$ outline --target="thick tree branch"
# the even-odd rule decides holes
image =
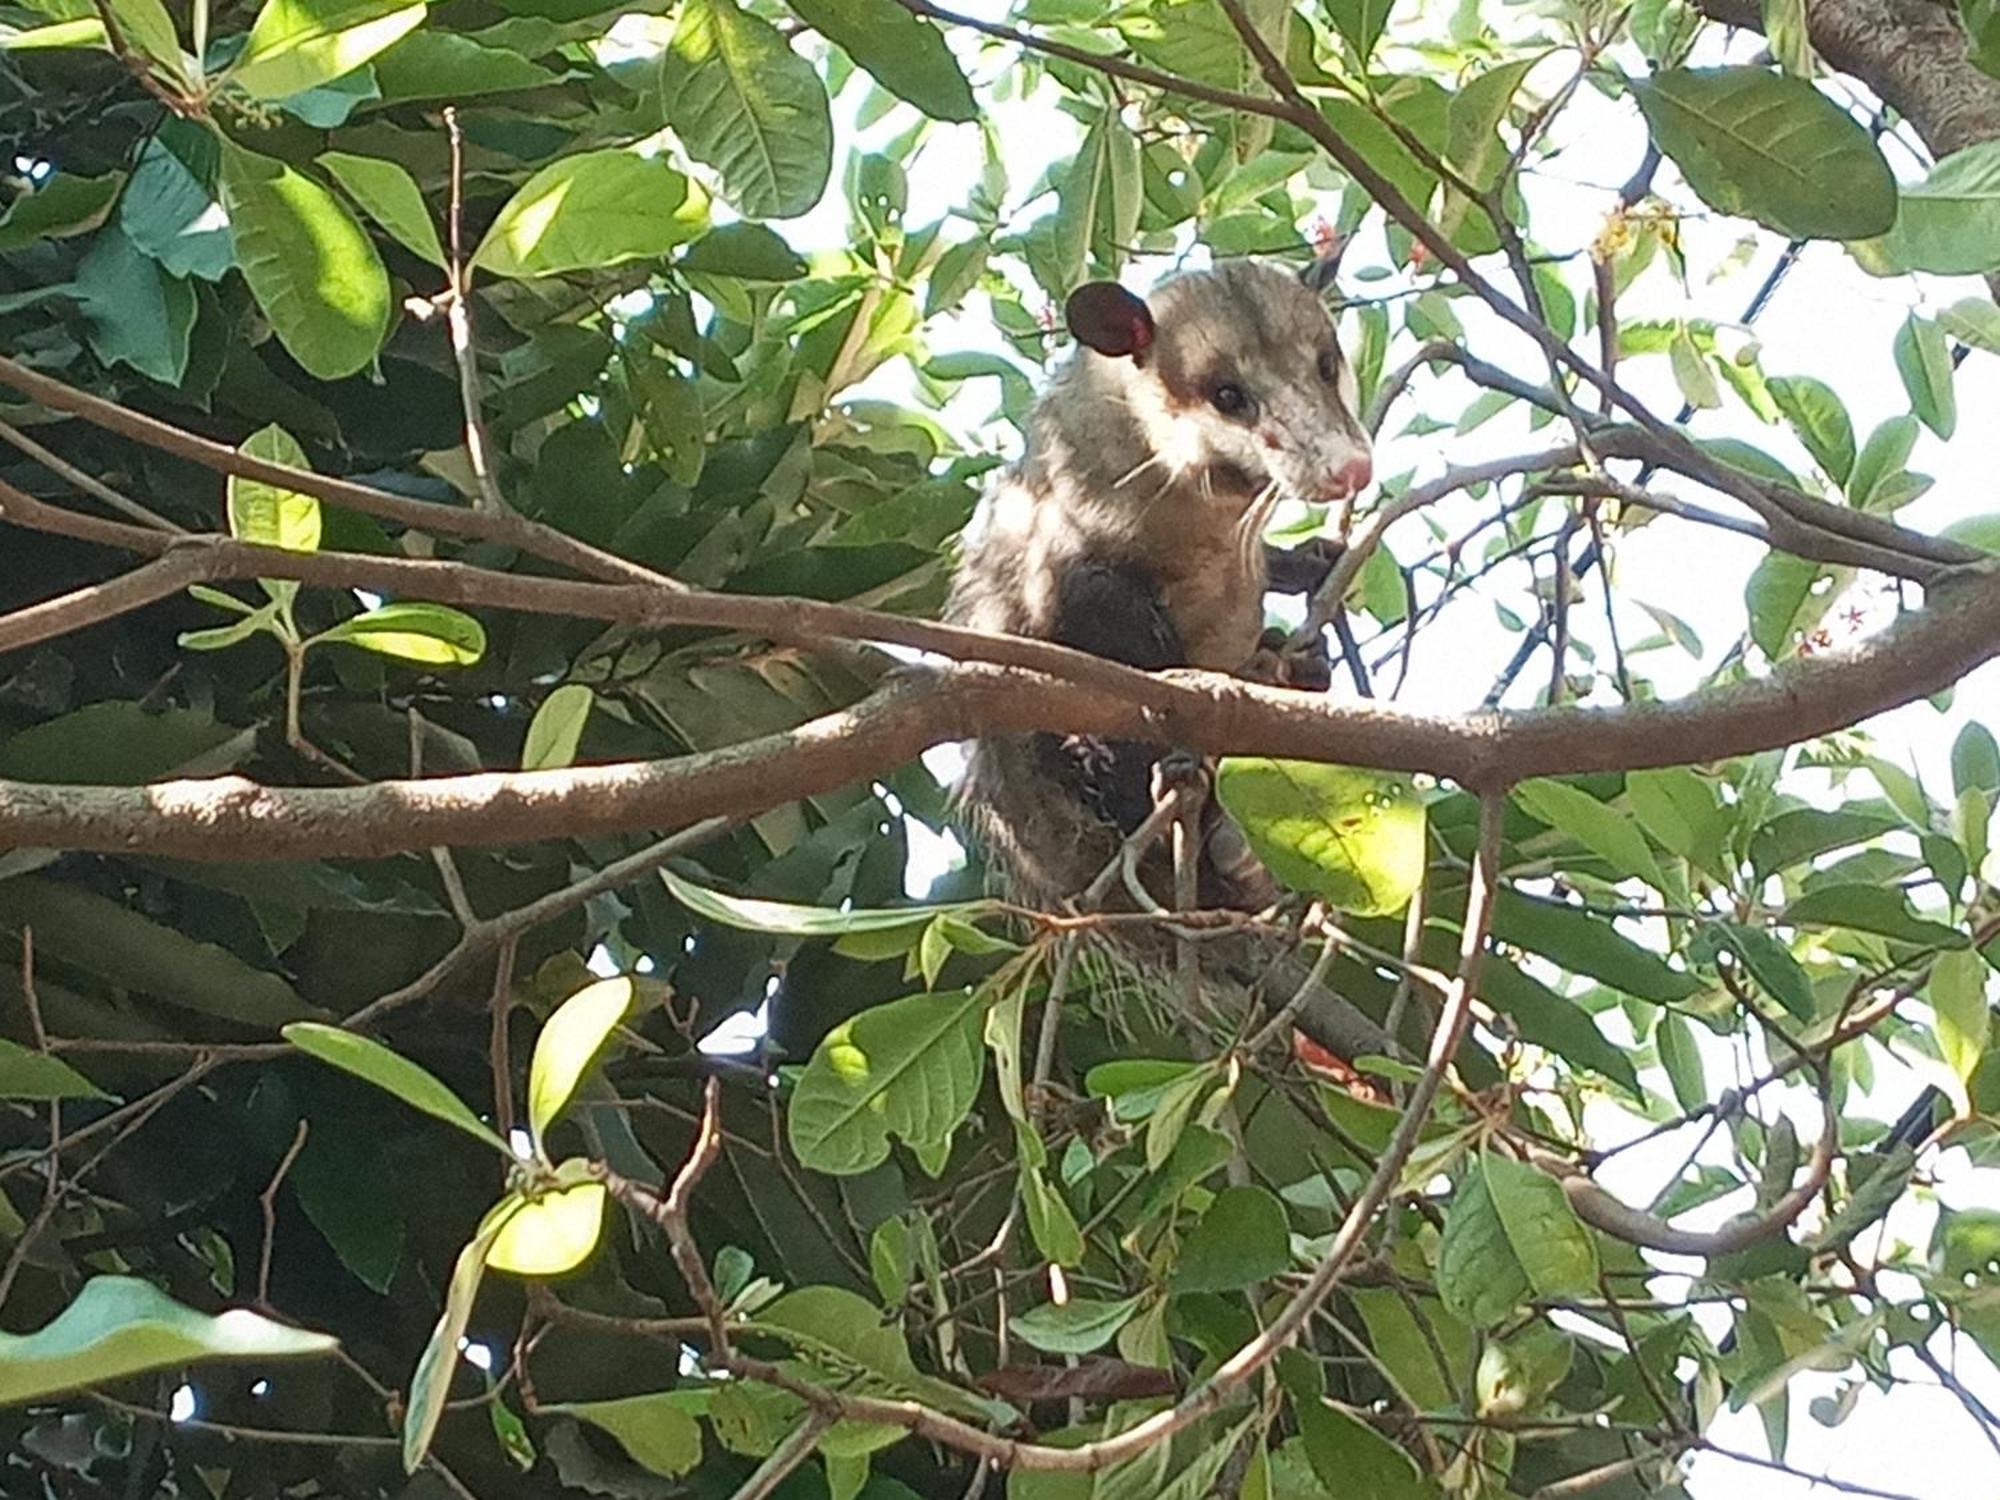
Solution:
[[[1669,703],[1433,716],[1375,701],[1335,704],[1321,697],[1189,670],[1138,677],[1148,690],[1139,699],[1016,669],[969,664],[900,674],[863,702],[790,731],[699,755],[614,765],[384,782],[357,788],[277,788],[234,777],[129,787],[74,787],[0,781],[0,844],[235,860],[377,856],[434,846],[494,845],[645,829],[673,830],[710,816],[744,816],[886,772],[936,744],[991,734],[1044,730],[1183,745],[1206,754],[1260,754],[1432,773],[1479,790],[1535,776],[1686,764],[1797,743],[1935,692],[2000,653],[2000,564],[1955,574],[1919,609],[1853,647],[1785,665],[1768,678]]]

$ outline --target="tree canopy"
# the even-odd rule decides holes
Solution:
[[[1925,1380],[2000,1441],[1979,1389],[2000,1353],[2000,1209],[1975,1207],[2000,1117],[1990,1004],[2000,963],[2000,746],[1960,681],[2000,651],[2000,512],[1910,467],[1995,441],[1957,390],[2000,351],[2000,11],[1988,0],[1438,3],[1030,0],[962,15],[919,0],[23,0],[0,9],[0,921],[0,1490],[45,1496],[1205,1497],[1702,1495],[1709,1464],[1789,1471],[1799,1432]],[[1055,310],[1078,284],[1247,253],[1327,267],[1381,482],[1354,504],[1283,509],[1270,538],[1334,557],[1326,583],[1276,624],[1334,661],[1327,695],[1116,663],[936,622],[960,533],[1068,343]],[[1127,902],[1116,865],[1059,913],[1009,904],[952,848],[948,744],[1023,730],[1175,743],[1214,758],[1213,791],[1290,894],[1263,914]],[[1850,356],[1895,371],[1902,401],[1878,421],[1757,325],[1803,258],[1861,268],[1907,313],[1890,342]],[[1270,981],[1234,1011],[1199,983],[1198,945],[1248,937],[1365,1013],[1384,1051],[1343,1057],[1299,1029],[1306,990]],[[1952,745],[1917,768],[1864,722],[1928,698]],[[1621,562],[1678,558],[1679,597],[1635,594]],[[1550,187],[1608,140],[1634,144],[1611,180]],[[1105,936],[1163,937],[1175,964],[1134,970]],[[1735,1412],[1761,1418],[1761,1448],[1716,1436]],[[1178,788],[1136,840],[1198,811]]]

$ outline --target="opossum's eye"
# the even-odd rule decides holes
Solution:
[[[1323,382],[1330,385],[1336,382],[1339,371],[1338,358],[1334,351],[1326,350],[1319,354],[1317,364],[1318,373]]]
[[[1215,386],[1209,397],[1216,410],[1228,416],[1247,417],[1252,407],[1251,399],[1241,386],[1226,381]]]

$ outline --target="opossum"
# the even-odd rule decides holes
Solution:
[[[1025,453],[988,494],[965,537],[946,617],[960,624],[1058,642],[1147,670],[1189,665],[1243,675],[1263,637],[1265,592],[1273,586],[1307,589],[1325,568],[1272,566],[1261,536],[1277,500],[1333,501],[1352,497],[1371,480],[1371,444],[1356,411],[1356,382],[1317,288],[1268,261],[1230,260],[1164,280],[1146,301],[1112,282],[1088,283],[1069,296],[1065,316],[1079,349],[1053,376],[1030,416]],[[1017,898],[1045,905],[1078,895],[1150,811],[1160,746],[1082,741],[1048,734],[980,740],[972,750],[959,798]],[[1273,893],[1268,880],[1220,812],[1209,813],[1202,902],[1256,909]]]

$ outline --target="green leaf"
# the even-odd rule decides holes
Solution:
[[[25,52],[82,48],[109,50],[107,35],[102,20],[94,16],[75,18],[0,36],[0,49]]]
[[[555,688],[538,708],[528,727],[521,759],[521,770],[564,769],[574,762],[585,726],[595,702],[594,692],[586,683],[568,683]]]
[[[1046,1304],[1015,1315],[1009,1325],[1012,1335],[1036,1349],[1053,1354],[1080,1355],[1092,1353],[1108,1344],[1118,1331],[1129,1321],[1144,1299],[1137,1296],[1114,1301],[1075,1297],[1065,1304]]]
[[[1318,763],[1250,757],[1227,757],[1216,770],[1216,794],[1223,805],[1242,826],[1255,852],[1279,880],[1357,916],[1383,915],[1403,909],[1423,880],[1427,855],[1424,806],[1406,777]]]
[[[1812,377],[1776,377],[1769,381],[1769,390],[1779,409],[1817,464],[1838,485],[1845,486],[1852,472],[1856,456],[1855,437],[1851,421],[1842,401],[1829,385]]]
[[[1984,724],[1968,721],[1961,729],[1952,746],[1950,760],[1954,793],[1960,797],[1971,788],[1990,793],[2000,793],[2000,743]]]
[[[1446,1311],[1477,1328],[1490,1328],[1505,1319],[1533,1293],[1530,1281],[1512,1247],[1478,1158],[1470,1163],[1463,1180],[1448,1209],[1438,1251],[1436,1281]]]
[[[313,638],[313,643],[345,643],[409,661],[436,666],[465,666],[478,662],[487,648],[484,628],[476,618],[447,606],[418,602],[387,603],[344,621]]]
[[[1574,1361],[1575,1346],[1565,1333],[1547,1324],[1537,1322],[1503,1339],[1490,1340],[1482,1350],[1475,1376],[1475,1409],[1484,1417],[1504,1417],[1523,1414],[1543,1401],[1564,1379]]]
[[[1335,28],[1352,50],[1354,59],[1364,72],[1379,40],[1386,27],[1395,0],[1324,0],[1324,9]]]
[[[1910,313],[1894,340],[1894,361],[1915,414],[1941,438],[1949,439],[1956,427],[1956,413],[1952,361],[1943,330],[1937,323]]]
[[[125,181],[124,174],[113,172],[91,178],[71,172],[58,172],[30,192],[15,198],[0,219],[0,252],[16,251],[44,238],[64,238],[88,232],[104,222]]]
[[[330,1335],[287,1327],[247,1309],[234,1309],[213,1317],[175,1302],[147,1281],[124,1275],[98,1275],[88,1279],[68,1306],[34,1334],[0,1333],[0,1407],[15,1407],[86,1387],[106,1385],[135,1374],[217,1359],[267,1360],[329,1353],[339,1346]]]
[[[1814,54],[1809,33],[1807,0],[1762,0],[1762,27],[1773,57],[1787,75],[1809,80],[1814,70]]]
[[[1846,486],[1847,499],[1858,509],[1875,509],[1894,476],[1902,470],[1912,452],[1919,433],[1918,420],[1912,416],[1902,415],[1887,419],[1878,425],[1862,448]]]
[[[1629,995],[1658,1004],[1670,1004],[1694,996],[1702,987],[1692,975],[1669,966],[1657,953],[1625,936],[1612,922],[1577,908],[1534,899],[1510,889],[1502,889],[1497,894],[1493,931],[1504,941],[1549,959],[1565,969],[1592,977]]]
[[[407,0],[264,0],[230,76],[232,82],[256,99],[277,100],[315,88],[353,71],[421,25],[426,13],[426,3]]]
[[[449,1395],[451,1379],[459,1360],[459,1349],[486,1266],[486,1254],[522,1201],[511,1195],[486,1214],[472,1240],[460,1250],[448,1287],[445,1304],[411,1379],[402,1432],[402,1458],[406,1472],[413,1473],[423,1463]]]
[[[558,84],[561,76],[504,47],[486,45],[467,35],[426,28],[415,31],[375,58],[371,66],[384,101],[405,102],[431,99],[454,100]]]
[[[2000,141],[1982,141],[1941,158],[1922,183],[1901,187],[1896,221],[1886,234],[1870,242],[1866,249],[1877,253],[1894,269],[1942,274],[1980,274],[2000,267]]]
[[[526,1277],[551,1277],[566,1274],[584,1263],[600,1240],[604,1211],[610,1194],[602,1182],[585,1181],[552,1191],[537,1198],[523,1200],[507,1217],[487,1250],[484,1260],[488,1268]]]
[[[398,243],[432,264],[443,266],[446,258],[421,190],[406,168],[390,160],[336,151],[322,154],[316,160],[371,218],[383,227]]]
[[[1887,232],[1896,214],[1896,185],[1879,148],[1859,124],[1807,82],[1750,66],[1707,69],[1671,68],[1630,84],[1660,149],[1675,161],[1695,192],[1717,211],[1746,217],[1788,236],[1813,239],[1859,239]]]
[[[239,540],[293,551],[312,552],[319,549],[322,532],[322,515],[316,498],[259,481],[232,475],[226,481],[228,518],[231,534]],[[312,467],[302,447],[290,433],[274,423],[256,431],[237,448],[239,453],[307,471]]]
[[[1799,1020],[1811,1021],[1817,1013],[1817,1004],[1810,978],[1786,945],[1765,929],[1739,924],[1724,923],[1719,925],[1729,944],[1759,988],[1776,1000],[1784,1010]]]
[[[622,1023],[635,1001],[635,988],[630,978],[622,976],[593,983],[575,992],[552,1013],[537,1038],[530,1067],[528,1093],[530,1131],[537,1150],[543,1149],[546,1131],[568,1103],[586,1070],[590,1067],[616,1027]]]
[[[1970,346],[1991,353],[2000,354],[2000,308],[1986,298],[1966,298],[1941,310],[1937,318],[1948,333]]]
[[[1066,1200],[1049,1182],[1041,1168],[1024,1160],[1021,1165],[1020,1184],[1031,1240],[1044,1258],[1055,1265],[1074,1266],[1081,1264],[1086,1248],[1082,1233]]]
[[[90,348],[104,364],[124,363],[145,376],[168,386],[177,385],[185,373],[196,312],[195,289],[187,282],[167,274],[160,265],[148,257],[114,224],[100,231],[77,265],[74,286]]]
[[[541,1410],[570,1416],[589,1423],[610,1434],[633,1461],[654,1474],[673,1480],[693,1471],[702,1460],[703,1448],[699,1416],[707,1411],[713,1392],[697,1388],[646,1394],[601,1401],[542,1405]]]
[[[424,1068],[370,1038],[334,1026],[299,1021],[283,1028],[285,1039],[308,1054],[374,1084],[414,1108],[454,1126],[513,1159],[512,1150],[464,1104],[450,1088]]]
[[[935,918],[946,914],[971,918],[993,910],[993,902],[967,902],[897,908],[857,908],[842,910],[728,895],[691,882],[665,868],[660,877],[677,900],[700,916],[743,930],[799,937],[823,937],[859,932],[880,932],[907,927],[919,932]]]
[[[1556,1179],[1510,1157],[1487,1152],[1474,1159],[1447,1217],[1439,1252],[1438,1280],[1447,1310],[1479,1327],[1492,1327],[1531,1296],[1554,1297],[1587,1293],[1597,1286],[1599,1271],[1596,1245],[1575,1214]]]
[[[937,119],[964,123],[978,118],[978,104],[940,29],[918,18],[893,0],[786,0],[790,8],[809,25],[840,46],[885,88]]]
[[[1413,1459],[1403,1448],[1362,1419],[1323,1400],[1295,1401],[1294,1405],[1307,1459],[1325,1494],[1377,1500],[1430,1500],[1438,1491],[1422,1477]]]
[[[1759,880],[1805,862],[1829,851],[1871,841],[1903,825],[1898,819],[1879,813],[1839,809],[1795,808],[1780,814],[1758,829],[1749,845],[1752,868]]]
[[[1721,395],[1713,372],[1684,327],[1675,336],[1669,346],[1670,364],[1677,384],[1687,404],[1698,409],[1715,409],[1721,406]]]
[[[1965,518],[1947,525],[1939,532],[1943,537],[1991,553],[2000,554],[2000,512]]]
[[[1573,839],[1610,864],[1622,876],[1638,877],[1659,890],[1665,882],[1653,853],[1631,815],[1561,781],[1541,779],[1526,782],[1515,788],[1514,799],[1533,817]]]
[[[676,263],[683,272],[730,276],[749,281],[787,282],[805,278],[809,266],[785,241],[765,225],[744,221],[715,226],[686,249]]]
[[[232,230],[239,267],[280,342],[307,372],[324,381],[355,374],[373,359],[387,331],[391,306],[389,282],[372,240],[334,194],[286,164],[225,142],[221,162],[222,198]]]
[[[951,994],[914,996],[868,1009],[831,1031],[816,1049],[799,1080],[788,1113],[788,1134],[794,1151],[809,1170],[851,1176],[874,1167],[887,1157],[891,1133],[917,1148],[945,1143],[970,1109],[984,1071],[981,1032],[986,996],[971,990]]]
[[[891,1217],[877,1225],[869,1240],[869,1258],[871,1277],[879,1297],[885,1305],[896,1305],[907,1295],[914,1272],[914,1250],[908,1222],[903,1217]]]
[[[1548,1174],[1505,1155],[1485,1153],[1474,1168],[1483,1169],[1492,1201],[1511,1245],[1535,1293],[1545,1298],[1589,1293],[1598,1287],[1599,1265],[1595,1243],[1576,1216],[1559,1182]]]
[[[216,135],[188,121],[170,118],[145,144],[118,206],[118,224],[131,241],[170,276],[219,281],[235,264],[232,236],[217,199],[220,146]]]
[[[132,905],[67,882],[22,875],[0,882],[0,930],[33,929],[38,952],[120,987],[152,996],[197,1013],[259,1028],[269,1028],[311,1013],[289,984],[277,974],[254,967],[229,950],[150,919]]]
[[[732,0],[686,0],[662,63],[661,88],[667,119],[692,157],[719,172],[724,196],[742,213],[752,218],[786,218],[805,213],[819,201],[829,178],[832,159],[832,127],[826,89],[815,66],[794,52],[775,26],[740,9]]]
[[[536,172],[503,206],[472,258],[474,265],[499,276],[527,278],[599,269],[631,260],[656,258],[699,233],[706,223],[706,203],[686,178],[658,157],[643,157],[627,150],[605,149],[563,158]]]
[[[1928,990],[1941,1056],[1961,1083],[1968,1082],[1984,1056],[1992,1023],[1986,988],[1989,970],[1979,955],[1968,948],[1941,954],[1932,966]]]
[[[1787,925],[1845,927],[1927,947],[1964,948],[1970,941],[1961,931],[1916,916],[1907,897],[1896,888],[1854,883],[1825,885],[1804,894],[1787,908],[1781,919]]]
[[[50,1100],[110,1097],[54,1054],[34,1051],[8,1040],[0,1039],[0,1099]]]
[[[160,67],[168,76],[178,80],[185,80],[183,56],[173,18],[161,0],[110,0],[109,8],[117,20],[125,41]]]
[[[1176,1292],[1222,1292],[1238,1290],[1283,1273],[1291,1267],[1290,1232],[1282,1202],[1273,1193],[1259,1186],[1238,1186],[1221,1191],[1184,1241],[1179,1259],[1172,1272],[1171,1283]]]
[[[1656,1040],[1662,1064],[1667,1074],[1676,1100],[1684,1110],[1691,1110],[1708,1103],[1711,1097],[1706,1084],[1705,1071],[1691,1024],[1677,1013],[1667,1012],[1661,1015],[1656,1032]]]

